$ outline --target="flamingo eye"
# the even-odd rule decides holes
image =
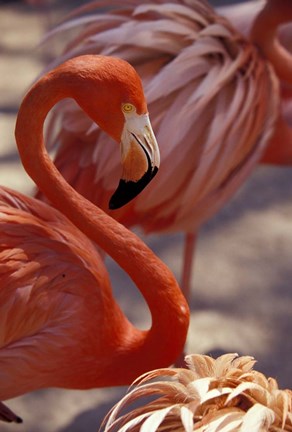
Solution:
[[[128,114],[134,112],[136,110],[134,106],[135,105],[133,105],[129,103],[124,103],[126,104],[122,104],[122,111],[126,114]]]

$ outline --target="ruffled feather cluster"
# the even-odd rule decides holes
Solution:
[[[275,379],[267,378],[261,373],[253,369],[256,360],[249,356],[239,357],[235,354],[226,354],[214,359],[205,355],[186,355],[186,363],[188,368],[174,368],[154,370],[144,375],[137,380],[124,398],[114,407],[105,420],[101,429],[105,432],[156,432],[193,432],[237,432],[292,431],[292,392],[288,390],[280,390]],[[131,410],[128,406],[134,402],[136,407]]]

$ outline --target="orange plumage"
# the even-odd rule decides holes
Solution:
[[[124,61],[107,57],[82,56],[62,65],[39,80],[27,94],[20,108],[16,124],[16,139],[23,165],[32,178],[56,208],[3,187],[0,191],[0,224],[1,228],[0,253],[1,292],[0,315],[0,399],[4,400],[42,387],[89,388],[127,384],[140,373],[152,367],[172,363],[180,353],[184,345],[188,328],[189,316],[187,304],[173,275],[140,239],[73,190],[55,168],[43,145],[43,123],[51,107],[62,97],[74,97],[106,131],[116,137],[123,147],[127,141],[126,129],[131,130],[133,118],[137,120],[135,133],[139,133],[137,126],[145,123],[144,116],[141,124],[138,112],[147,108],[139,78],[133,68]],[[95,245],[105,251],[127,272],[144,296],[152,315],[152,327],[146,331],[139,330],[129,322],[114,299],[108,275]],[[135,117],[123,116],[123,101],[136,105]],[[158,150],[149,148],[154,137],[148,131],[147,139],[150,155],[147,159],[150,165]],[[84,98],[83,86],[92,96],[99,95],[99,100]],[[3,406],[0,406],[0,418],[9,417]],[[135,166],[135,158],[130,162]]]

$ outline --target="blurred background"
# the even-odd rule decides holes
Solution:
[[[265,166],[257,169],[228,205],[203,227],[200,232],[192,282],[191,321],[188,343],[188,352],[206,353],[215,356],[224,352],[237,352],[241,355],[252,355],[258,360],[257,369],[276,378],[282,388],[292,388],[292,316],[292,288],[292,168],[280,168]],[[31,4],[19,1],[0,1],[0,183],[30,194],[34,186],[21,168],[15,146],[14,127],[18,107],[25,92],[44,67],[59,53],[64,41],[54,37],[49,43],[39,46],[43,34],[61,21],[75,6],[86,2],[70,1],[49,1],[39,2],[31,0]],[[35,392],[7,402],[9,406],[25,419],[23,425],[0,425],[0,432],[67,432],[96,431],[104,415],[125,392],[125,388],[91,390],[87,392],[49,389]],[[148,313],[142,300],[130,283],[115,264],[108,259],[108,266],[117,299],[128,316],[138,325],[145,326],[149,320]],[[181,273],[182,235],[156,236],[146,237],[147,242],[162,259],[171,266],[178,278]],[[236,2],[212,1],[213,6]]]

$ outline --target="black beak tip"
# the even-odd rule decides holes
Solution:
[[[118,187],[110,199],[109,204],[109,209],[114,210],[120,208],[126,204],[134,198],[144,189],[157,173],[158,169],[156,166],[154,169],[149,170],[145,173],[141,179],[136,182],[132,181],[126,181],[122,179],[120,181]]]

